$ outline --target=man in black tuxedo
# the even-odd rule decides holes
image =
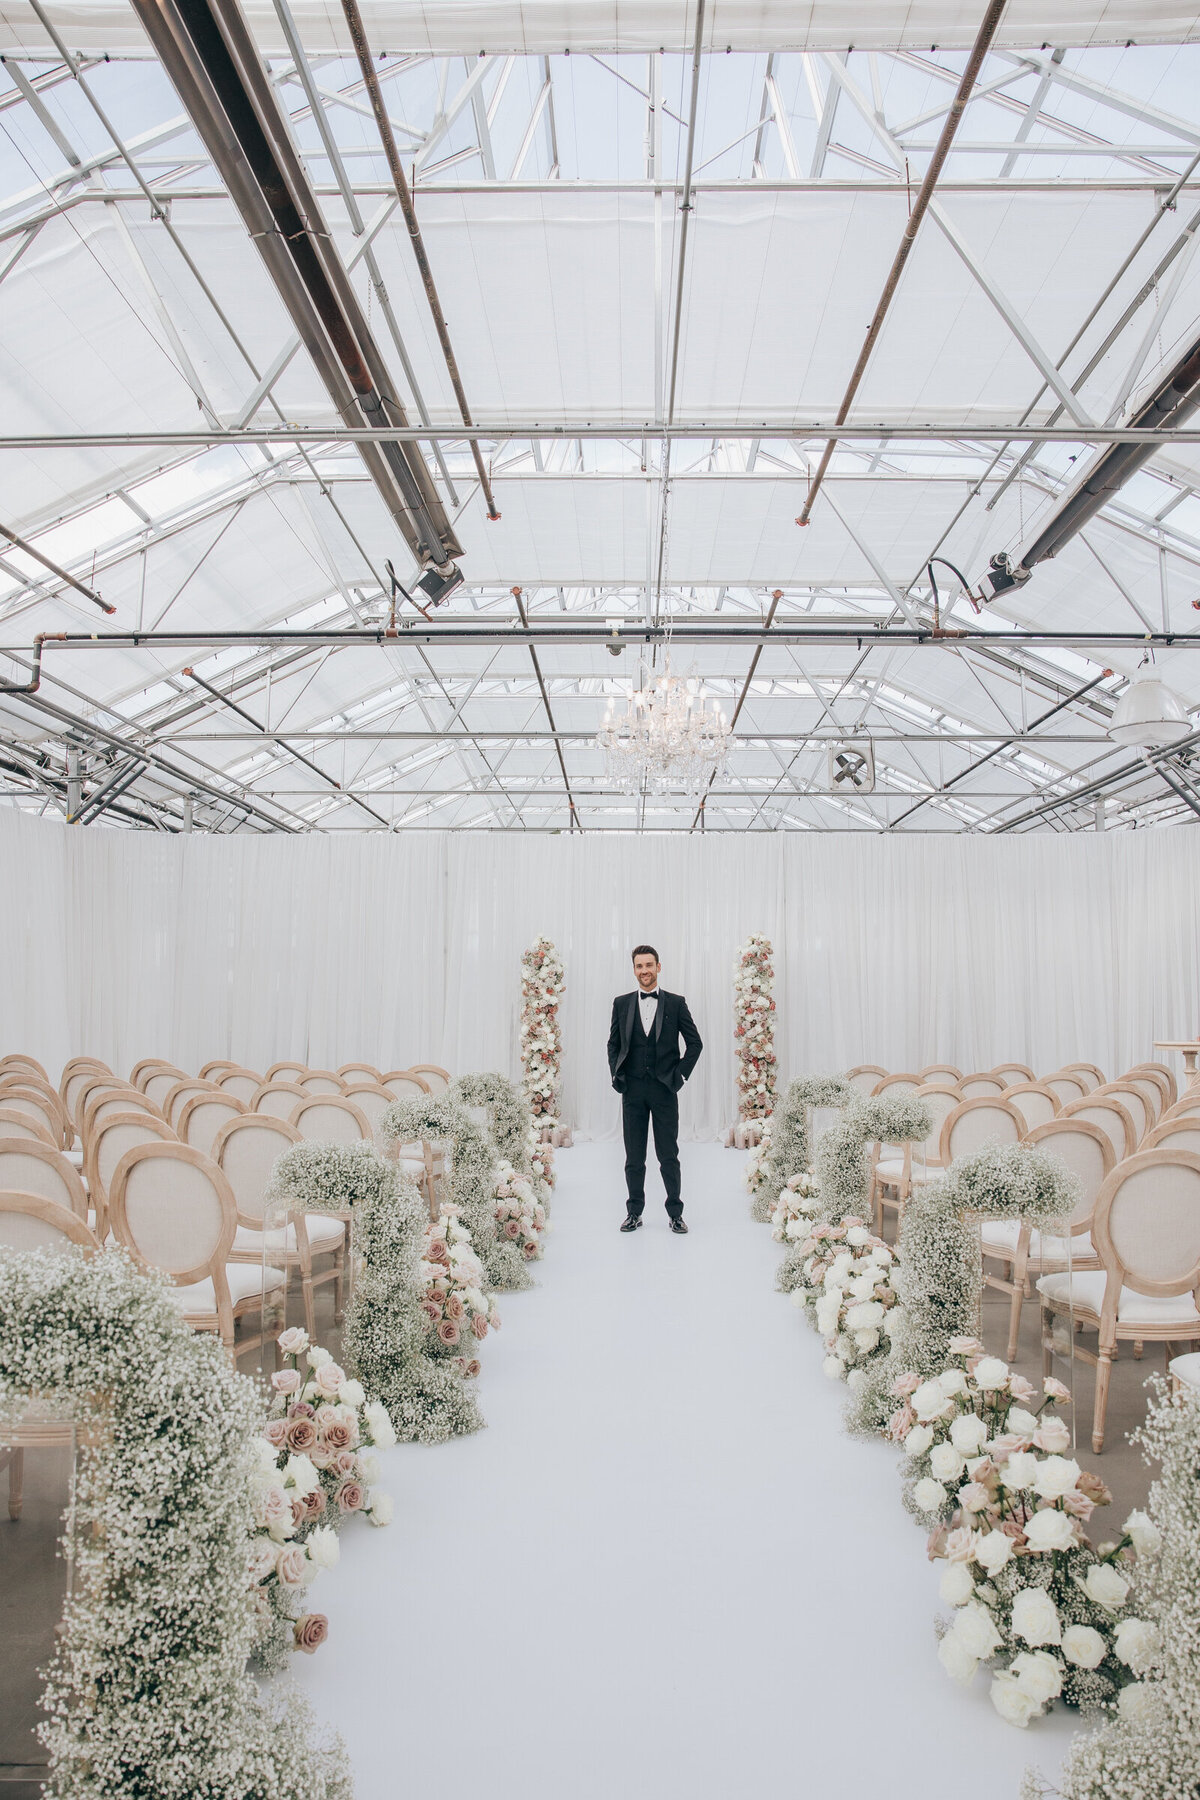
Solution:
[[[703,1045],[684,998],[659,988],[660,962],[655,948],[640,944],[632,954],[637,990],[615,998],[607,1050],[613,1088],[622,1095],[623,1134],[626,1155],[627,1215],[620,1229],[629,1233],[641,1227],[645,1201],[644,1188],[649,1121],[653,1118],[655,1150],[666,1191],[666,1207],[672,1233],[685,1234],[678,1151],[678,1092],[697,1064]],[[681,1037],[685,1047],[682,1058],[678,1046]]]

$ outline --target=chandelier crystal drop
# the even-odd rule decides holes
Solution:
[[[624,792],[697,791],[725,766],[731,728],[716,699],[705,695],[701,681],[693,672],[685,677],[672,675],[668,662],[662,674],[651,677],[643,670],[639,686],[631,692],[622,711],[617,713],[612,699],[596,742],[606,755],[607,776]]]

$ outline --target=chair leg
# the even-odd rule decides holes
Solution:
[[[1042,1357],[1042,1369],[1043,1379],[1050,1377],[1052,1370],[1052,1323],[1053,1315],[1043,1307],[1040,1314],[1041,1322]]]
[[[340,1326],[343,1321],[345,1299],[344,1290],[347,1254],[346,1243],[344,1239],[336,1263],[337,1272],[334,1287],[335,1309],[335,1323]]]
[[[21,1516],[23,1502],[24,1447],[15,1447],[11,1452],[9,1467],[9,1496],[8,1507],[10,1520],[17,1521]]]
[[[1112,1346],[1099,1345],[1096,1372],[1094,1412],[1092,1442],[1093,1452],[1099,1454],[1103,1450],[1107,1407],[1113,1352]]]
[[[315,1304],[311,1272],[303,1272],[302,1277],[302,1284],[305,1325],[310,1341],[316,1343]]]
[[[1012,1285],[1012,1293],[1010,1303],[1009,1333],[1007,1351],[1007,1361],[1011,1364],[1016,1358],[1019,1339],[1022,1307],[1024,1297],[1021,1285],[1014,1281]]]

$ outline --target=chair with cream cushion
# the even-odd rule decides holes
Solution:
[[[86,1168],[87,1148],[99,1125],[107,1118],[119,1113],[138,1110],[162,1118],[160,1110],[149,1097],[133,1089],[112,1090],[100,1089],[92,1092],[88,1098],[80,1132],[84,1153],[84,1164]]]
[[[75,1088],[72,1118],[73,1128],[82,1141],[83,1125],[89,1102],[99,1093],[136,1093],[132,1086],[122,1078],[93,1071],[86,1074]]]
[[[209,1080],[219,1085],[222,1074],[227,1071],[239,1068],[243,1066],[231,1058],[209,1060],[198,1071],[199,1078],[203,1080]]]
[[[0,1081],[0,1106],[22,1112],[43,1126],[56,1146],[65,1149],[74,1139],[74,1131],[67,1120],[60,1102],[39,1088],[28,1087],[15,1081]]]
[[[336,1071],[337,1076],[347,1085],[379,1084],[381,1079],[381,1071],[373,1065],[362,1062],[351,1062],[341,1065]]]
[[[430,1094],[435,1091],[421,1076],[410,1070],[393,1070],[385,1073],[381,1079],[381,1084],[397,1099],[408,1099]]]
[[[1096,1125],[1083,1120],[1059,1117],[1029,1130],[1024,1140],[1027,1147],[1036,1145],[1063,1163],[1078,1182],[1078,1197],[1069,1219],[1061,1221],[1070,1227],[1066,1237],[1046,1233],[1019,1219],[986,1220],[980,1225],[985,1285],[1011,1296],[1007,1360],[1011,1363],[1017,1355],[1022,1304],[1030,1291],[1028,1277],[1061,1269],[1097,1269],[1100,1265],[1089,1230],[1097,1196],[1116,1160],[1111,1139]],[[988,1269],[989,1261],[1001,1264],[1001,1274]]]
[[[338,1097],[343,1094],[345,1084],[333,1070],[318,1069],[309,1071],[297,1077],[297,1082],[309,1095]]]
[[[943,1167],[948,1167],[959,1156],[973,1152],[993,1143],[1007,1144],[1019,1142],[1026,1133],[1025,1121],[1015,1106],[1003,1099],[982,1096],[962,1101],[944,1120],[939,1141],[939,1158]]]
[[[89,1219],[102,1242],[108,1236],[108,1195],[113,1174],[124,1153],[140,1143],[179,1142],[177,1136],[161,1115],[140,1109],[106,1115],[98,1124],[85,1152],[85,1173],[92,1210]]]
[[[201,1150],[205,1155],[212,1156],[215,1138],[222,1127],[231,1119],[244,1115],[248,1109],[240,1099],[222,1089],[209,1093],[193,1094],[183,1105],[178,1114],[177,1134],[182,1142],[188,1143]]]
[[[1017,1082],[1005,1089],[1003,1097],[1019,1111],[1029,1131],[1058,1116],[1061,1110],[1061,1102],[1053,1090],[1041,1083],[1031,1082]]]
[[[872,1095],[877,1096],[884,1093],[915,1093],[922,1084],[920,1077],[914,1072],[896,1072],[884,1076],[877,1082],[872,1090]]]
[[[1145,1094],[1137,1086],[1123,1081],[1106,1084],[1103,1088],[1095,1090],[1089,1098],[1093,1100],[1100,1098],[1116,1098],[1125,1109],[1133,1122],[1136,1141],[1139,1146],[1156,1121],[1155,1109]]]
[[[380,1083],[352,1084],[347,1087],[344,1097],[359,1108],[366,1116],[371,1126],[373,1135],[377,1142],[381,1141],[381,1131],[383,1115],[389,1107],[395,1103],[395,1097]]]
[[[0,1191],[0,1253],[45,1250],[65,1254],[93,1254],[100,1248],[96,1238],[74,1211],[39,1192]],[[26,1449],[72,1446],[75,1431],[71,1422],[55,1417],[40,1417],[34,1405],[4,1429],[0,1449],[0,1473],[7,1465],[9,1473],[8,1513],[11,1521],[19,1520],[23,1505],[24,1454]]]
[[[962,1103],[957,1087],[938,1083],[924,1083],[916,1091],[915,1097],[928,1104],[932,1117],[931,1133],[918,1150],[914,1167],[914,1145],[909,1142],[899,1145],[882,1144],[876,1147],[872,1186],[873,1208],[877,1230],[882,1231],[883,1215],[886,1210],[895,1210],[899,1226],[914,1186],[921,1186],[941,1171],[940,1150],[941,1129],[945,1121]]]
[[[263,1078],[254,1071],[246,1067],[238,1065],[230,1067],[213,1078],[223,1094],[231,1095],[243,1103],[246,1108],[251,1108],[255,1094],[263,1084]]]
[[[178,1134],[180,1116],[188,1100],[200,1094],[219,1095],[220,1091],[214,1084],[194,1078],[190,1078],[176,1083],[162,1104],[163,1115]]]
[[[1154,1061],[1147,1061],[1136,1065],[1136,1069],[1158,1076],[1165,1085],[1168,1106],[1175,1104],[1179,1097],[1177,1082],[1174,1073],[1166,1064]]]
[[[259,1333],[236,1338],[237,1320],[253,1317],[262,1320],[265,1301],[283,1301],[286,1277],[281,1269],[259,1263],[232,1263],[229,1259],[237,1228],[237,1208],[228,1179],[216,1164],[188,1144],[162,1142],[135,1146],[123,1155],[112,1177],[109,1195],[113,1235],[144,1264],[167,1272],[175,1282],[170,1294],[185,1320],[196,1330],[217,1332],[234,1359],[279,1334],[282,1325],[261,1323]]]
[[[174,1072],[176,1079],[183,1079],[186,1073],[168,1060],[159,1058],[145,1058],[136,1063],[129,1073],[129,1083],[142,1091],[144,1083],[151,1075],[162,1072]]]
[[[1140,1151],[1114,1168],[1101,1189],[1094,1210],[1091,1235],[1101,1263],[1100,1270],[1043,1275],[1037,1283],[1043,1311],[1044,1370],[1049,1371],[1053,1340],[1049,1326],[1054,1315],[1065,1316],[1077,1327],[1098,1334],[1095,1354],[1076,1343],[1075,1354],[1097,1366],[1092,1444],[1097,1455],[1103,1448],[1111,1366],[1121,1341],[1163,1341],[1169,1363],[1175,1347],[1200,1341],[1200,1156],[1166,1147]]]
[[[1159,1148],[1166,1145],[1200,1154],[1200,1116],[1193,1115],[1176,1118],[1164,1118],[1148,1135],[1142,1147],[1148,1150]]]
[[[1093,1090],[1087,1077],[1075,1072],[1060,1069],[1040,1078],[1041,1084],[1050,1088],[1064,1106],[1075,1100],[1083,1098]]]
[[[982,1098],[998,1098],[1006,1094],[1008,1084],[1006,1078],[991,1072],[982,1071],[963,1076],[957,1085],[963,1100]]]
[[[0,1058],[0,1078],[12,1072],[29,1072],[36,1076],[41,1082],[48,1083],[49,1078],[46,1070],[35,1058],[19,1053],[10,1053]]]
[[[88,1221],[88,1201],[82,1180],[73,1166],[60,1150],[25,1138],[0,1139],[0,1190],[40,1195],[71,1212],[86,1225]]]
[[[299,1083],[279,1081],[266,1081],[256,1092],[251,1103],[250,1110],[269,1116],[288,1120],[298,1104],[309,1097]]]
[[[1200,1116],[1200,1090],[1193,1092],[1188,1092],[1162,1114],[1160,1122],[1179,1117]]]
[[[930,1064],[917,1071],[921,1085],[956,1086],[962,1080],[962,1071],[952,1064]]]
[[[855,1092],[865,1097],[871,1095],[879,1080],[885,1077],[888,1071],[879,1065],[858,1065],[846,1071],[844,1078]]]
[[[1168,1365],[1169,1373],[1177,1391],[1184,1386],[1200,1390],[1200,1352],[1191,1352],[1172,1358]]]
[[[344,1097],[316,1094],[308,1097],[297,1104],[289,1120],[304,1140],[337,1143],[374,1142],[374,1135],[370,1121],[362,1109]]]
[[[143,1073],[137,1085],[142,1093],[156,1105],[162,1109],[172,1089],[180,1082],[188,1079],[185,1072],[171,1066],[167,1066],[157,1069],[153,1069]]]
[[[1120,1078],[1123,1084],[1133,1086],[1146,1098],[1150,1112],[1150,1123],[1148,1128],[1151,1129],[1172,1102],[1165,1079],[1159,1071],[1146,1068],[1130,1070]]]
[[[0,1138],[25,1137],[40,1142],[52,1148],[56,1148],[50,1133],[40,1116],[32,1108],[28,1111],[0,1103]]]
[[[220,1129],[213,1147],[213,1157],[228,1179],[237,1206],[238,1226],[230,1256],[231,1262],[262,1262],[265,1257],[285,1268],[294,1267],[300,1271],[306,1327],[311,1339],[316,1340],[314,1287],[331,1281],[335,1283],[335,1322],[341,1322],[346,1261],[347,1223],[342,1217],[316,1212],[294,1212],[286,1225],[274,1225],[264,1233],[267,1189],[276,1161],[293,1145],[302,1141],[298,1130],[284,1121],[249,1112],[230,1120]],[[320,1273],[313,1274],[313,1257],[332,1257],[331,1265]]]
[[[265,1071],[265,1081],[269,1083],[280,1082],[296,1083],[302,1075],[309,1073],[308,1064],[293,1060],[284,1060],[273,1064]]]
[[[994,1066],[989,1072],[994,1075],[1002,1078],[1007,1085],[1020,1082],[1030,1082],[1036,1079],[1033,1071],[1029,1066],[1016,1062],[1003,1062]]]
[[[78,1090],[73,1084],[90,1074],[105,1074],[110,1075],[114,1072],[100,1059],[88,1056],[71,1058],[63,1067],[59,1084],[59,1093],[64,1105],[72,1116],[74,1111],[74,1092]]]
[[[1062,1073],[1066,1074],[1077,1075],[1086,1082],[1088,1092],[1104,1085],[1106,1081],[1106,1077],[1101,1069],[1096,1065],[1085,1062],[1072,1062],[1062,1066]]]
[[[450,1086],[452,1079],[450,1072],[438,1065],[426,1064],[416,1064],[411,1066],[411,1072],[425,1081],[430,1092],[434,1094],[445,1092]]]
[[[1118,1162],[1133,1154],[1137,1148],[1137,1132],[1133,1116],[1117,1097],[1098,1090],[1079,1100],[1071,1102],[1062,1109],[1061,1117],[1077,1117],[1100,1126],[1113,1142],[1115,1156]]]

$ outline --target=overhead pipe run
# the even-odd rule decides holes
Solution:
[[[43,552],[0,523],[0,535],[15,547],[32,558],[54,575],[101,609],[105,614],[113,615],[117,608],[103,600],[101,596],[46,556]]]
[[[408,427],[407,416],[336,248],[237,0],[133,0],[134,7],[250,234],[345,427]],[[453,559],[462,551],[421,454],[387,439],[358,445],[366,467],[416,560],[448,590],[461,578]]]

